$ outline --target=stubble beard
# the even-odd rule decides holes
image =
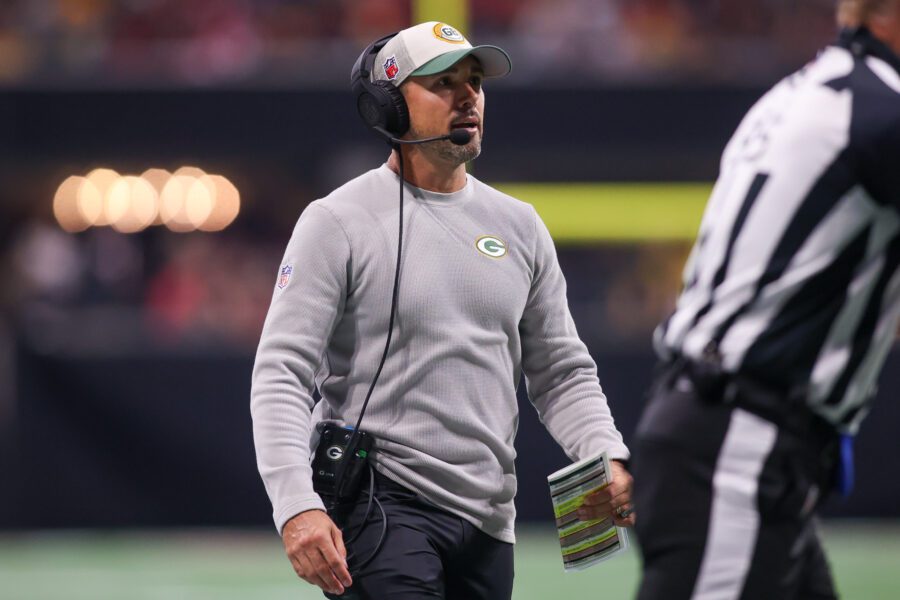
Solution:
[[[475,159],[480,155],[481,149],[481,135],[479,134],[472,137],[469,143],[462,145],[457,145],[448,140],[444,140],[437,142],[432,142],[419,145],[418,147],[424,154],[436,158],[442,162],[450,164],[455,167]],[[414,127],[410,127],[411,139],[421,139],[427,137],[431,136],[419,131]]]

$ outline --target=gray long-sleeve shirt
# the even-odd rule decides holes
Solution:
[[[498,539],[513,543],[516,487],[514,438],[518,421],[516,386],[523,371],[531,400],[548,430],[572,460],[606,449],[611,458],[628,458],[628,452],[615,426],[598,381],[595,365],[579,338],[567,306],[566,287],[550,235],[533,208],[468,176],[466,187],[448,195],[405,186],[403,257],[394,335],[387,360],[361,426],[376,436],[375,467],[382,473]],[[285,253],[255,361],[251,405],[258,466],[273,506],[278,531],[294,514],[324,505],[312,488],[309,441],[314,421],[327,417],[355,423],[385,346],[397,249],[399,177],[384,165],[351,181],[310,206],[301,215]],[[323,399],[314,409],[313,390],[317,385]]]

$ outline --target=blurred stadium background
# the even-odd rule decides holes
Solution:
[[[0,5],[0,539],[0,598],[320,598],[294,578],[270,524],[268,503],[254,465],[248,406],[250,367],[282,250],[303,206],[386,158],[386,148],[360,126],[347,86],[351,63],[369,40],[424,19],[452,22],[477,43],[496,43],[509,51],[515,64],[510,78],[488,82],[485,154],[473,166],[476,176],[535,204],[557,241],[576,324],[599,364],[601,380],[627,441],[636,424],[653,363],[649,342],[652,328],[672,307],[682,267],[724,145],[745,110],[773,82],[801,65],[834,36],[832,0],[455,0],[1,0]],[[854,497],[829,501],[824,528],[841,588],[847,598],[896,598],[900,587],[900,438],[892,431],[900,422],[900,357],[894,354],[886,366],[879,398],[858,443],[858,484]],[[639,567],[634,553],[579,575],[563,575],[551,529],[544,476],[566,462],[522,399],[516,599],[545,599],[561,593],[625,599],[633,591]]]

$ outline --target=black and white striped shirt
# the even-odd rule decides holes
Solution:
[[[897,330],[900,299],[900,57],[864,30],[843,32],[838,43],[823,50],[814,62],[774,86],[746,115],[724,152],[719,176],[707,206],[696,243],[685,269],[684,288],[673,315],[655,331],[656,350],[665,357],[677,354],[694,360],[717,359],[725,371],[747,374],[779,388],[795,390],[802,386],[810,407],[842,431],[854,433],[867,411],[867,402]]]

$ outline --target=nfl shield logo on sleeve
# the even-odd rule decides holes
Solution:
[[[280,274],[277,285],[278,289],[282,289],[286,287],[290,281],[293,269],[292,265],[288,264],[282,266],[280,270]]]

